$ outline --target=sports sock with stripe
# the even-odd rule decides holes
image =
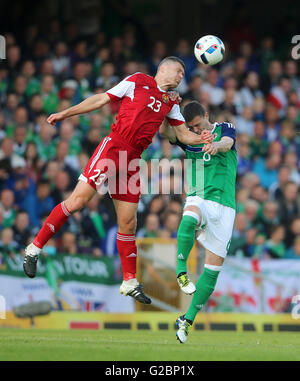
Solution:
[[[222,266],[215,266],[205,265],[204,270],[198,280],[196,284],[196,292],[194,293],[192,301],[188,310],[186,314],[185,313],[185,318],[193,322],[199,310],[201,310],[204,305],[207,301],[213,292],[215,288],[216,282]],[[215,268],[213,270],[207,267]]]
[[[134,234],[124,234],[117,232],[117,246],[121,261],[122,268],[123,272],[123,280],[127,281],[127,280],[131,279],[136,278],[136,266],[137,254],[136,239]]]
[[[182,218],[179,228],[177,238],[177,266],[176,270],[177,276],[183,272],[187,272],[187,267],[186,263],[191,250],[194,244],[195,240],[195,233],[197,225],[199,221],[199,217],[196,213],[190,212],[188,215],[186,211]]]
[[[34,240],[33,243],[38,248],[42,249],[44,245],[48,242],[48,240],[54,236],[54,234],[58,232],[63,225],[67,220],[71,214],[70,213],[65,205],[65,202],[62,202],[55,207],[50,214]]]

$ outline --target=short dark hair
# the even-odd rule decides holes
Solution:
[[[185,65],[183,61],[179,58],[175,56],[169,56],[165,58],[159,63],[158,68],[159,69],[161,65],[168,61],[180,63],[184,69],[185,71]]]
[[[197,116],[204,117],[206,113],[206,111],[204,107],[198,102],[196,101],[192,101],[185,106],[183,111],[183,115],[186,122],[190,122],[192,120]]]

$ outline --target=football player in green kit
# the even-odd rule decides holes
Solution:
[[[185,294],[193,294],[193,298],[189,308],[185,315],[179,317],[176,322],[178,329],[176,335],[180,343],[184,343],[198,311],[203,307],[214,290],[216,283],[230,244],[235,216],[235,192],[237,161],[237,155],[235,147],[235,127],[230,123],[217,123],[211,124],[208,119],[208,114],[200,103],[193,101],[186,105],[183,112],[186,124],[190,131],[199,134],[204,130],[212,134],[213,139],[211,143],[198,145],[184,145],[177,138],[174,130],[164,121],[160,128],[160,133],[169,140],[171,144],[177,144],[185,151],[187,159],[187,176],[188,190],[182,218],[178,232],[177,261],[177,280],[180,287]],[[204,270],[195,285],[189,280],[186,263],[190,252],[194,244],[196,230],[199,232],[197,239],[205,249],[205,261]]]

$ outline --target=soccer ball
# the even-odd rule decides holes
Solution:
[[[225,48],[223,43],[218,37],[211,35],[207,35],[200,38],[196,43],[194,48],[194,52],[195,56],[200,63],[208,65],[214,65],[220,62],[223,58],[225,52]]]

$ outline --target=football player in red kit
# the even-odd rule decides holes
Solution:
[[[199,144],[211,141],[211,135],[206,132],[199,136],[192,133],[185,126],[177,100],[170,97],[167,91],[177,87],[183,78],[185,67],[183,62],[176,57],[167,57],[160,63],[155,78],[141,73],[136,73],[126,78],[113,88],[104,93],[93,95],[77,105],[55,114],[50,115],[46,121],[54,125],[58,122],[74,115],[86,113],[96,110],[108,103],[121,100],[121,106],[115,122],[111,127],[112,132],[101,141],[80,177],[77,185],[71,195],[64,201],[54,208],[32,243],[26,247],[23,267],[26,275],[32,278],[36,276],[36,271],[38,256],[47,242],[61,227],[67,220],[70,215],[84,207],[94,195],[97,190],[106,182],[115,207],[118,223],[117,246],[120,255],[123,273],[123,280],[119,293],[131,296],[138,301],[145,304],[151,304],[151,299],[146,296],[136,278],[136,269],[137,249],[135,240],[136,220],[137,209],[140,196],[139,185],[139,166],[131,163],[138,161],[142,152],[146,149],[165,118],[174,129],[179,140],[186,144]],[[123,155],[121,161],[118,155]]]

